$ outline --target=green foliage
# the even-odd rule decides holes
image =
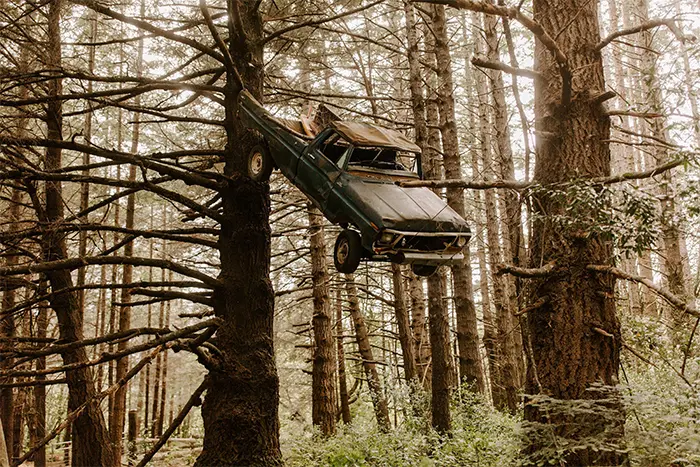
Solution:
[[[390,433],[381,433],[377,431],[372,421],[362,416],[349,426],[340,426],[336,437],[322,439],[318,433],[295,441],[287,460],[287,466],[313,466],[351,467],[360,466],[418,466],[422,467],[457,466],[501,466],[514,464],[519,450],[517,421],[515,417],[500,413],[494,409],[478,395],[463,391],[453,407],[453,436],[443,437],[425,427],[424,419],[405,414],[411,411],[407,402],[402,410],[403,416],[398,426]]]
[[[534,196],[545,196],[554,200],[562,208],[556,213],[546,213],[546,221],[551,222],[554,227],[578,236],[598,236],[612,241],[618,254],[628,256],[633,252],[639,254],[655,244],[659,235],[656,208],[657,201],[652,195],[633,185],[628,184],[615,186],[603,185],[586,181],[560,186],[538,186],[531,189]],[[540,218],[545,218],[540,214]]]

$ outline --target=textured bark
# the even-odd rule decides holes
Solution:
[[[418,377],[418,373],[414,351],[413,338],[411,331],[409,316],[405,300],[405,295],[403,275],[401,266],[397,264],[392,264],[392,277],[394,297],[394,308],[397,324],[403,360],[404,374],[407,383],[411,384]]]
[[[491,190],[484,190],[484,201],[488,255],[489,259],[495,316],[488,320],[492,324],[485,327],[485,340],[491,348],[491,382],[494,405],[501,410],[517,411],[519,387],[515,359],[515,347],[512,330],[513,326],[510,307],[509,282],[505,277],[496,274],[495,266],[503,261],[499,235],[499,225],[497,213],[495,193]],[[492,139],[490,132],[490,113],[487,87],[483,77],[476,75],[476,90],[479,101],[479,125],[480,143],[479,147],[480,165],[485,179],[490,180],[497,178],[491,153]],[[477,55],[480,50],[479,44],[474,44]],[[487,17],[485,22],[494,21]]]
[[[411,273],[408,280],[408,285],[410,290],[411,306],[411,326],[413,338],[414,352],[416,360],[416,369],[418,373],[418,377],[422,385],[426,390],[430,390],[431,377],[431,359],[430,344],[425,313],[426,309],[426,303],[422,280]]]
[[[662,176],[663,182],[659,185],[659,193],[661,200],[661,227],[663,242],[663,269],[670,292],[686,301],[691,298],[686,281],[687,273],[682,252],[684,243],[676,215],[674,183],[672,171],[665,171]],[[654,49],[652,30],[646,30],[639,33],[639,44],[641,48],[641,75],[644,91],[643,111],[665,114],[661,91],[661,86],[658,81],[656,60],[658,56]],[[646,131],[658,140],[669,141],[667,129],[667,123],[665,118],[654,118],[646,121]],[[652,147],[653,164],[657,165],[668,161],[669,157],[667,146],[656,144]],[[684,331],[683,327],[688,321],[688,316],[670,306],[668,313],[676,327],[676,331]],[[649,20],[649,9],[647,0],[637,0],[635,6],[635,16],[641,24]]]
[[[114,447],[116,456],[121,459],[123,448],[122,442],[127,409],[126,402],[129,384],[125,384],[118,389],[114,396],[113,414],[110,418],[110,433]],[[126,288],[122,290],[120,301],[122,304],[119,311],[118,330],[125,331],[131,328],[131,290]],[[134,154],[138,153],[140,130],[140,114],[136,111],[132,117],[132,137],[130,153]],[[136,205],[136,193],[130,193],[127,198],[127,203],[125,223],[125,228],[133,230]],[[118,382],[128,373],[129,363],[129,356],[117,360],[115,367],[115,377]],[[143,40],[139,40],[136,64],[136,73],[138,77],[142,77],[142,67],[144,47]],[[123,266],[122,283],[131,283],[133,279],[133,265],[127,264]],[[130,241],[125,245],[123,254],[126,258],[133,256],[134,242]],[[136,181],[136,165],[130,165],[128,179],[132,183]],[[81,195],[81,203],[85,200],[85,206],[81,206],[81,210],[87,209],[87,195],[86,191],[90,188],[82,188]],[[128,341],[124,340],[118,343],[117,352],[127,349]],[[145,1],[141,0],[140,16],[145,17]],[[136,107],[141,105],[140,95],[133,100]],[[90,62],[94,68],[94,50],[91,49]],[[94,35],[97,26],[92,21]],[[89,113],[86,117],[89,128],[90,121]],[[89,164],[89,155],[85,155],[86,159]],[[81,271],[83,275],[83,282],[85,267]],[[79,300],[84,301],[82,294]]]
[[[369,339],[369,333],[363,316],[361,312],[357,292],[357,288],[352,274],[346,274],[346,289],[348,298],[350,314],[355,328],[355,334],[359,352],[362,359],[362,363],[367,379],[370,392],[379,429],[384,432],[389,432],[391,428],[387,401],[383,392],[381,383]]]
[[[495,158],[498,169],[493,171],[497,178],[514,181],[515,174],[509,127],[508,110],[506,103],[504,81],[501,73],[495,70],[488,70],[493,113],[493,122],[495,130]],[[517,266],[521,266],[524,253],[524,246],[522,240],[522,218],[518,192],[514,190],[499,190],[500,217],[503,235],[506,239],[502,244],[502,254],[505,261]],[[505,356],[514,363],[514,384],[517,392],[521,391],[524,374],[524,364],[521,335],[518,321],[513,318],[512,313],[521,307],[520,292],[522,287],[520,278],[506,276],[508,300],[509,305],[507,316],[498,317],[499,326],[504,325],[507,330],[499,329],[500,338],[512,339],[512,344],[508,343],[504,349],[512,349],[513,355]],[[485,34],[487,49],[487,58],[492,61],[500,61],[497,27],[498,19],[490,15],[485,18]]]
[[[229,66],[224,105],[227,142],[224,158],[224,174],[231,179],[221,191],[223,215],[219,244],[221,270],[219,278],[222,284],[214,293],[214,312],[223,322],[213,340],[222,354],[217,360],[220,368],[209,373],[210,384],[202,408],[205,434],[203,449],[195,466],[276,466],[282,464],[279,442],[279,420],[278,415],[279,381],[275,365],[273,341],[274,294],[269,277],[270,251],[270,232],[269,219],[270,201],[268,184],[255,182],[246,176],[246,157],[251,148],[260,142],[256,133],[246,129],[237,115],[237,78]],[[258,10],[259,2],[248,0],[235,2],[228,0],[229,52],[248,90],[262,100],[262,19]]]
[[[423,152],[424,165],[423,169],[424,173],[427,168],[425,161],[428,149],[428,129],[426,119],[426,109],[419,58],[419,46],[416,27],[416,23],[413,6],[406,1],[404,7],[406,30],[406,34],[408,45],[407,55],[409,67],[409,76],[411,100],[416,142]],[[412,326],[417,349],[416,351],[421,380],[426,388],[432,380],[430,357],[429,340],[425,327],[425,299],[423,289],[423,281],[413,275],[411,281],[412,313]]]
[[[459,370],[460,380],[480,392],[484,392],[484,380],[478,344],[479,340],[473,295],[470,247],[463,249],[464,260],[452,266],[454,303],[457,322],[457,340],[459,351]],[[444,6],[434,5],[432,23],[435,36],[435,53],[437,65],[438,93],[438,101],[443,149],[443,159],[445,175],[449,180],[462,178],[459,144],[455,115],[454,84]],[[447,204],[464,218],[465,213],[464,192],[459,188],[447,188]]]
[[[348,424],[352,421],[351,417],[346,375],[345,357],[343,339],[344,331],[342,309],[342,290],[339,285],[336,292],[335,308],[336,306],[336,321],[338,372],[340,408],[340,413],[342,417],[343,423]]]
[[[83,466],[98,465],[109,467],[117,465],[118,461],[113,450],[100,407],[95,404],[90,404],[72,424],[73,433],[72,452],[73,466]],[[66,342],[81,340],[83,336],[80,324],[80,313],[79,304],[75,292],[67,292],[51,296],[50,303],[58,319],[60,338]],[[95,394],[92,371],[89,367],[67,372],[66,376],[68,388],[68,410],[73,411],[85,402],[93,399]],[[59,24],[61,4],[61,0],[54,0],[49,4],[48,27],[48,48],[47,53],[48,63],[56,67],[61,67],[61,44]],[[61,183],[55,182],[47,182],[45,188],[45,222],[59,225],[63,220],[63,204]],[[61,260],[67,257],[65,241],[62,235],[54,230],[47,230],[41,239],[42,255],[45,261]],[[49,139],[62,140],[62,104],[60,100],[50,100],[47,104],[46,119]],[[53,291],[74,288],[69,270],[58,270],[45,273]],[[61,149],[48,148],[45,157],[45,170],[49,171],[61,169]],[[62,353],[63,364],[70,364],[85,361],[87,357],[84,347]],[[48,81],[48,96],[60,95],[62,85],[60,77]]]
[[[33,425],[34,431],[34,438],[41,441],[46,435],[46,386],[39,385],[33,389],[34,399],[34,415],[35,417]],[[48,303],[42,301],[38,307],[38,312],[36,321],[37,331],[36,337],[42,339],[47,337],[48,321]],[[35,454],[33,459],[34,463],[34,467],[46,467],[46,446],[41,446]],[[46,368],[46,357],[41,356],[36,361],[36,370],[42,370]],[[46,285],[43,281],[40,286],[40,292],[46,292]],[[42,376],[37,376],[38,382],[46,378]]]
[[[445,434],[451,432],[451,419],[450,406],[451,394],[455,381],[450,334],[448,308],[445,302],[446,290],[445,272],[441,270],[427,278],[428,292],[428,316],[432,366],[431,381],[431,425],[439,432]],[[422,153],[423,169],[427,179],[442,179],[442,161],[438,152],[440,147],[440,135],[437,129],[439,122],[438,96],[434,91],[437,86],[437,80],[435,74],[429,70],[424,71],[428,73],[427,82],[428,95],[426,109],[427,139]],[[426,26],[426,49],[431,52],[426,58],[431,65],[435,65],[435,40],[434,33]]]
[[[530,282],[529,304],[546,299],[543,306],[527,314],[535,364],[528,366],[526,394],[545,394],[557,400],[597,399],[601,393],[589,390],[594,383],[613,385],[618,384],[620,325],[615,312],[613,277],[586,271],[586,265],[610,263],[612,250],[610,242],[593,234],[588,235],[565,228],[555,228],[551,217],[564,212],[566,203],[541,193],[536,196],[533,208],[539,215],[534,219],[530,263],[530,267],[539,267],[551,261],[559,265],[556,273]],[[575,71],[571,103],[562,104],[560,71],[551,53],[540,41],[536,41],[535,70],[543,74],[547,81],[535,83],[535,112],[538,129],[548,136],[537,138],[537,160],[534,180],[544,185],[566,181],[579,176],[596,177],[610,175],[610,154],[609,149],[610,121],[602,106],[591,104],[591,97],[606,89],[601,58],[592,48],[600,39],[596,2],[578,0],[558,4],[542,0],[534,0],[534,18],[550,35],[558,32],[557,45],[566,56],[568,66]],[[591,411],[584,413],[555,413],[549,405],[526,405],[525,416],[527,421],[543,423],[549,436],[538,438],[530,435],[527,452],[536,455],[553,433],[574,441],[596,435],[600,444],[594,449],[585,446],[562,453],[567,465],[621,465],[626,457],[615,449],[622,439],[624,417],[613,392],[606,401],[594,405],[606,415]],[[592,331],[593,326],[602,329],[607,335]]]
[[[329,275],[326,262],[325,233],[323,226],[323,217],[320,211],[309,203],[308,207],[311,266],[313,290],[313,304],[314,308],[312,321],[314,342],[314,349],[312,375],[312,420],[314,425],[319,427],[323,435],[328,436],[335,434],[336,428],[336,417],[337,407],[335,381],[336,361],[331,317],[329,291]]]

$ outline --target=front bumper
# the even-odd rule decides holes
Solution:
[[[396,263],[403,264],[441,265],[458,263],[464,259],[462,251],[471,237],[471,232],[417,232],[399,231],[391,229],[385,229],[380,232],[373,246],[374,258],[378,260],[384,258]]]

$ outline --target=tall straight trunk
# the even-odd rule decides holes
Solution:
[[[344,350],[343,335],[344,332],[342,306],[342,289],[340,284],[338,284],[335,297],[336,317],[337,349],[338,373],[339,398],[340,402],[340,414],[342,417],[343,423],[347,424],[351,423],[351,417],[346,375],[345,354]]]
[[[493,120],[496,133],[495,157],[499,170],[493,172],[500,178],[506,180],[515,180],[515,172],[509,127],[508,110],[506,103],[504,81],[500,72],[495,70],[488,70],[490,93],[492,98]],[[521,210],[518,193],[514,190],[499,190],[499,195],[502,229],[505,239],[502,245],[503,259],[517,266],[521,265],[524,253]],[[504,348],[513,350],[513,355],[508,356],[515,366],[514,383],[518,392],[522,386],[524,374],[524,366],[522,338],[519,328],[519,322],[513,318],[513,313],[520,308],[521,280],[516,277],[503,277],[506,282],[509,306],[505,316],[497,318],[500,326],[506,327],[499,330],[499,334],[513,341]],[[500,62],[499,46],[497,32],[498,17],[490,15],[485,18],[485,34],[487,49],[487,59]]]
[[[574,442],[596,436],[600,442],[596,446],[564,451],[562,462],[568,465],[622,465],[627,456],[614,448],[622,442],[624,417],[614,389],[602,394],[591,387],[596,384],[617,385],[621,336],[613,298],[615,281],[612,276],[587,270],[588,264],[610,264],[613,250],[609,241],[593,233],[585,234],[555,225],[555,216],[563,214],[567,208],[566,202],[544,193],[535,194],[533,230],[530,260],[530,267],[540,267],[553,260],[557,265],[556,273],[529,282],[529,304],[544,303],[527,314],[534,355],[528,369],[526,393],[546,395],[556,400],[588,400],[594,409],[579,413],[571,407],[563,411],[554,411],[555,405],[526,403],[525,420],[545,424],[543,438],[529,437],[527,452],[551,458],[542,448],[548,447],[552,435],[564,437]],[[575,70],[570,99],[564,97],[560,67],[549,50],[537,39],[535,47],[535,69],[547,80],[535,82],[535,117],[543,137],[537,137],[536,183],[544,185],[566,182],[579,177],[599,177],[610,175],[610,120],[601,104],[592,102],[592,97],[606,89],[601,56],[593,50],[600,39],[596,1],[574,0],[558,6],[547,0],[534,0],[534,17],[548,34],[557,34],[556,41],[570,70]],[[589,213],[581,212],[579,216],[588,217]]]
[[[673,177],[673,171],[665,171],[662,176],[663,182],[659,186],[659,194],[661,198],[661,227],[663,242],[663,267],[668,287],[671,292],[687,301],[691,295],[687,289],[686,278],[687,274],[682,252],[684,241],[676,217],[675,197]],[[660,85],[657,74],[657,54],[654,50],[653,37],[652,31],[647,30],[640,33],[641,59],[641,72],[646,106],[645,111],[661,114],[665,114]],[[657,140],[668,141],[666,118],[654,118],[647,122],[646,129]],[[653,145],[652,153],[655,165],[663,164],[669,160],[668,148],[664,145],[657,143]],[[647,0],[637,0],[635,7],[636,16],[640,24],[649,20],[649,9]],[[682,331],[688,315],[671,307],[669,314],[673,319],[677,331]]]
[[[73,422],[73,430],[72,457],[74,466],[83,466],[98,465],[109,467],[117,465],[118,460],[111,445],[109,436],[100,407],[95,404],[89,404]],[[80,324],[80,313],[79,304],[75,292],[64,292],[51,297],[50,302],[58,320],[60,338],[66,342],[80,341],[83,336]],[[92,370],[88,367],[67,372],[66,376],[68,388],[68,411],[75,410],[84,403],[94,398],[95,394]],[[60,11],[62,0],[54,0],[49,5],[47,62],[54,67],[61,67]],[[59,226],[63,221],[63,209],[62,188],[60,182],[45,182],[45,222]],[[47,230],[41,239],[43,260],[48,261],[64,260],[67,256],[65,240],[62,234],[54,230]],[[47,135],[49,139],[62,140],[62,101],[57,99],[49,99],[46,109]],[[45,273],[53,292],[73,288],[72,278],[68,270],[56,270]],[[45,170],[51,171],[59,170],[62,165],[60,148],[47,148],[45,156]],[[67,365],[86,361],[88,357],[83,347],[62,352],[63,363]],[[48,81],[48,90],[50,98],[61,94],[62,83],[60,78],[56,77]]]
[[[34,399],[34,413],[35,417],[34,424],[34,438],[41,441],[46,435],[46,387],[42,385],[38,385],[33,389]],[[41,301],[38,306],[38,311],[36,320],[37,332],[37,338],[42,339],[47,338],[48,322],[48,303]],[[41,446],[34,456],[34,467],[46,467],[46,446]],[[46,357],[43,356],[36,359],[36,370],[40,371],[46,368]],[[39,290],[43,296],[46,291],[46,282],[42,280]],[[46,378],[43,376],[36,376],[39,382]]]
[[[337,407],[335,381],[336,364],[329,294],[329,275],[326,261],[325,232],[323,225],[323,217],[319,209],[308,203],[308,211],[312,282],[313,286],[313,304],[314,308],[312,320],[314,343],[312,377],[312,420],[314,425],[319,427],[323,435],[332,436],[336,430],[336,417]]]
[[[403,276],[401,266],[397,264],[392,264],[392,277],[394,297],[394,308],[403,360],[404,374],[407,383],[412,384],[418,375],[414,350],[413,336],[411,332],[410,321],[405,300],[405,293]]]
[[[155,423],[155,433],[157,437],[162,436],[163,432],[166,411],[168,372],[168,358],[169,352],[167,350],[163,352],[162,371],[160,394],[160,404],[158,412],[158,417]],[[171,302],[167,302],[165,309],[165,329],[170,327]],[[169,271],[168,281],[172,281],[172,271]]]
[[[495,193],[491,190],[485,190],[484,195],[488,256],[490,267],[495,318],[488,330],[493,332],[485,337],[486,341],[493,342],[493,348],[491,374],[492,392],[494,404],[497,408],[513,412],[517,411],[519,387],[515,359],[515,344],[513,338],[513,328],[510,305],[509,284],[506,278],[496,273],[496,265],[502,262],[502,254],[500,245],[499,230]],[[490,126],[488,95],[486,84],[481,76],[477,75],[476,89],[479,100],[480,142],[479,150],[480,160],[484,178],[488,180],[496,178],[491,151],[492,145]],[[475,47],[478,54],[479,46],[475,42]],[[485,22],[491,21],[487,17]]]
[[[408,284],[411,303],[411,326],[417,375],[424,389],[429,390],[431,381],[431,360],[430,343],[428,333],[425,313],[426,309],[425,295],[423,287],[423,281],[412,273],[408,277]]]
[[[445,301],[446,291],[445,271],[439,269],[438,272],[427,278],[428,294],[428,316],[432,363],[431,384],[431,425],[439,432],[444,434],[451,432],[451,415],[450,410],[451,392],[456,380],[454,372],[449,321],[449,311]],[[440,144],[438,95],[435,91],[437,84],[436,76],[432,71],[425,69],[428,74],[427,85],[427,100],[425,118],[427,130],[426,146],[422,148],[423,171],[427,179],[442,179],[442,161],[440,157]],[[435,38],[427,23],[428,17],[425,24],[425,46],[429,53],[425,58],[435,67]]]
[[[223,354],[218,360],[221,365],[220,371],[208,373],[209,385],[202,408],[205,435],[203,449],[195,465],[199,467],[213,465],[225,466],[244,465],[276,466],[282,464],[279,440],[279,381],[275,364],[273,340],[274,292],[269,278],[271,237],[269,222],[270,201],[268,184],[252,181],[246,174],[248,152],[260,142],[258,134],[245,128],[238,115],[237,101],[238,85],[233,71],[229,66],[225,88],[224,103],[227,144],[224,156],[224,173],[228,179],[227,185],[221,189],[223,218],[220,224],[219,246],[220,260],[220,285],[214,292],[214,314],[223,321],[212,341]],[[229,52],[247,88],[257,99],[262,100],[263,65],[263,24],[258,0],[227,0]]]
[[[116,455],[121,459],[123,448],[122,441],[126,417],[126,399],[130,385],[126,384],[119,387],[114,396],[114,415],[110,419],[110,432]],[[131,328],[131,290],[125,287],[121,293],[118,331],[123,332]],[[127,198],[127,204],[125,224],[125,229],[134,229],[136,202],[136,193],[130,193]],[[130,153],[138,154],[140,131],[140,113],[134,112],[132,119],[132,136]],[[117,360],[115,377],[118,382],[128,373],[129,361],[129,356]],[[142,67],[144,46],[142,38],[138,43],[136,66],[136,74],[139,79],[142,75]],[[127,284],[133,282],[133,266],[128,264],[123,266],[122,283]],[[134,239],[124,246],[124,257],[133,257]],[[133,184],[136,180],[136,165],[130,165],[128,179]],[[117,345],[117,351],[123,351],[127,348],[128,342],[124,340]],[[141,0],[140,9],[140,18],[145,17],[145,0]],[[140,106],[140,95],[137,95],[134,101],[136,107]],[[91,57],[94,64],[94,51]]]
[[[457,319],[457,338],[459,349],[459,361],[460,379],[477,391],[484,393],[484,380],[479,349],[479,340],[473,294],[470,248],[466,246],[463,251],[464,260],[452,266],[453,289],[456,319]],[[449,180],[462,178],[461,164],[455,112],[455,102],[453,93],[454,85],[448,34],[445,15],[445,6],[434,4],[432,21],[435,38],[435,53],[437,65],[438,91],[438,100],[443,150],[443,158],[445,175]],[[447,204],[464,218],[465,213],[464,192],[459,188],[447,188]]]
[[[353,274],[346,274],[346,289],[350,313],[355,329],[355,334],[359,352],[362,359],[362,363],[367,379],[377,421],[378,427],[382,432],[389,432],[391,428],[387,401],[384,395],[375,360],[369,338],[369,334],[363,314],[361,313],[357,290]]]
[[[0,391],[0,420],[4,429],[4,442],[11,454],[14,443],[13,441],[14,427],[14,390],[10,387],[3,387]],[[0,309],[3,313],[0,317],[0,336],[4,338],[14,338],[16,330],[14,314],[4,313],[15,305],[16,297],[16,290],[10,285],[2,294],[2,299]],[[7,221],[9,225],[8,232],[19,230],[19,210],[21,199],[19,190],[13,189],[9,208],[7,212]],[[17,263],[16,255],[8,253],[5,257],[5,266],[10,267]],[[13,360],[9,358],[3,358],[0,362],[0,369],[5,370],[11,368]],[[0,378],[0,382],[5,383],[11,383],[13,378]]]

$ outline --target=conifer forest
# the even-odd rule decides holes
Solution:
[[[416,466],[421,467],[599,466],[700,467],[700,0],[0,0],[0,467]]]

